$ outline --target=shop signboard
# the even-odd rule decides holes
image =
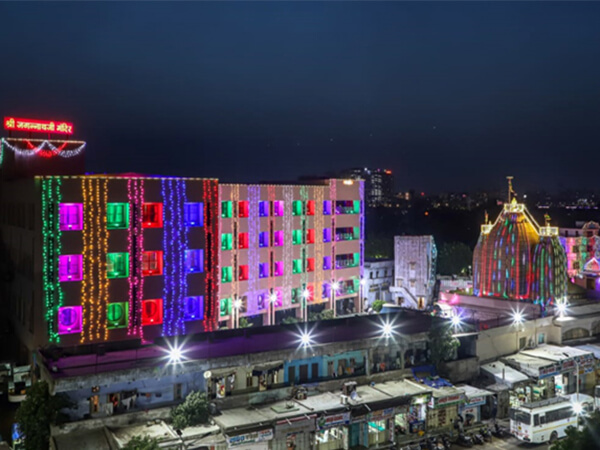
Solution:
[[[276,437],[280,437],[292,432],[297,433],[310,432],[314,431],[315,427],[315,421],[316,415],[312,414],[314,415],[308,416],[304,416],[300,418],[296,418],[283,420],[279,420],[276,424],[275,429],[275,433]]]
[[[393,407],[392,408],[388,408],[383,410],[375,411],[368,414],[368,420],[371,421],[379,421],[387,419],[393,417],[395,411]]]
[[[235,436],[227,437],[227,441],[229,446],[235,446],[267,441],[273,439],[273,429],[267,429]]]
[[[485,404],[485,396],[475,396],[477,397],[473,397],[466,399],[468,400],[467,407],[479,406]]]
[[[316,422],[317,430],[322,430],[336,427],[344,425],[348,425],[350,422],[350,412],[346,412],[344,413],[337,414],[326,416],[322,416],[317,418]]]
[[[440,407],[445,407],[461,401],[462,397],[462,393],[458,393],[438,398],[432,397],[429,403],[429,407],[433,409]]]

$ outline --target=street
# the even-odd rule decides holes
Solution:
[[[524,449],[549,450],[549,444],[533,444],[527,443],[520,441],[514,437],[511,436],[505,439],[493,438],[492,442],[486,443],[483,445],[475,445],[470,449],[477,450],[475,449],[488,450],[496,450],[501,449],[501,450]],[[462,449],[465,448],[456,444],[452,446],[452,450]]]

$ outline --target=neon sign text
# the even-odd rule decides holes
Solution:
[[[11,130],[31,132],[51,133],[73,135],[73,124],[68,122],[52,121],[44,121],[29,119],[22,119],[11,117],[4,117],[4,128],[7,130]]]

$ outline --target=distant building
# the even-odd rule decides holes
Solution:
[[[361,179],[365,181],[365,200],[368,206],[372,207],[391,204],[394,198],[394,179],[391,170],[383,169],[353,168],[342,172],[342,177],[354,179]]]
[[[365,308],[370,307],[375,300],[382,300],[387,303],[393,300],[389,288],[393,285],[394,277],[394,260],[390,259],[382,259],[380,260],[366,260],[364,264],[364,276],[363,295]]]
[[[418,309],[424,309],[432,303],[436,278],[436,271],[437,251],[433,236],[396,236],[394,248],[395,258],[395,283],[390,289],[395,303],[408,307]]]
[[[599,290],[600,286],[598,281],[600,278],[600,266],[599,262],[600,256],[600,235],[599,237],[600,225],[592,221],[581,225],[577,223],[581,228],[559,228],[559,235],[560,242],[564,248],[567,258],[567,273],[576,283],[587,289]]]

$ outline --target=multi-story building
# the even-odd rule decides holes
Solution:
[[[392,297],[389,290],[394,282],[394,260],[388,259],[374,259],[372,260],[365,260],[364,267],[363,293],[365,305],[371,306],[375,300],[381,300],[387,303],[391,301]]]
[[[436,280],[436,271],[437,251],[433,236],[396,236],[394,250],[395,258],[394,271],[395,283],[390,290],[397,304],[411,308],[423,309],[432,303],[433,299]]]
[[[391,170],[385,169],[354,168],[342,172],[343,178],[360,179],[365,180],[365,200],[369,206],[373,207],[390,205],[394,199],[394,178]]]
[[[600,265],[598,261],[600,260],[600,225],[593,221],[581,224],[577,228],[559,228],[559,240],[565,251],[567,259],[567,273],[570,278],[587,289],[594,290],[600,290],[597,279],[600,277]]]
[[[363,249],[363,230],[362,181],[332,179],[319,184],[307,185],[251,185],[219,184],[220,211],[219,228],[220,238],[219,275],[220,322],[236,327],[242,317],[259,324],[274,324],[290,316],[307,321],[309,312],[318,312],[324,308],[333,310],[335,316],[361,311],[359,296]]]

